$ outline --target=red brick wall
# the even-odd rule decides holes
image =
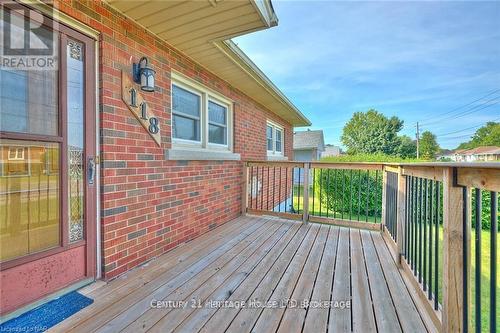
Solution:
[[[180,162],[164,160],[164,150],[171,148],[170,77],[172,69],[180,72],[235,101],[234,110],[234,152],[241,154],[243,160],[261,160],[266,158],[266,120],[270,119],[285,127],[285,155],[292,156],[292,127],[239,91],[203,68],[100,1],[57,1],[55,7],[101,32],[99,47],[100,128],[102,168],[102,217],[103,273],[106,279],[112,278],[205,232],[240,215],[242,162]],[[157,92],[144,94],[151,108],[160,121],[162,146],[158,147],[121,100],[121,70],[131,71],[131,65],[144,55],[148,56],[155,71]]]

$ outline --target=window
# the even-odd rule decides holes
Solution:
[[[266,128],[266,133],[267,149],[268,155],[276,155],[283,156],[283,128],[276,124],[268,121]]]
[[[200,95],[193,93],[176,85],[172,85],[172,100],[173,122],[173,137],[179,139],[194,141],[200,141],[200,131],[201,97]]]
[[[267,150],[271,152],[273,151],[273,126],[269,125],[267,125],[266,135],[267,139]]]
[[[275,130],[276,135],[275,146],[275,151],[281,153],[282,151],[282,130],[277,128]]]
[[[209,115],[209,143],[225,145],[227,144],[227,108],[212,101],[209,101],[208,105]]]
[[[172,73],[172,129],[173,149],[178,148],[187,148],[223,151],[232,151],[232,103],[220,95],[197,83],[177,73]]]
[[[8,160],[24,160],[24,148],[12,147],[10,147],[9,150]]]

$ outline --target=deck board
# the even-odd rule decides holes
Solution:
[[[359,230],[350,229],[351,267],[352,291],[352,324],[354,332],[372,332],[376,331],[375,318],[373,311],[372,300],[371,294],[365,263]]]
[[[380,233],[312,223],[307,224],[277,218],[248,216],[236,219],[199,237],[197,241],[185,244],[122,277],[93,290],[88,295],[95,299],[94,303],[51,329],[50,332],[225,332],[372,332],[425,332],[425,327],[395,264]],[[169,301],[184,301],[187,305],[180,308],[170,307],[159,309],[150,307],[151,299]],[[312,308],[302,307],[304,301],[324,301],[326,306]],[[336,301],[350,301],[350,307],[340,308]],[[281,306],[286,299],[293,300],[288,306]],[[271,307],[257,306],[258,301]]]

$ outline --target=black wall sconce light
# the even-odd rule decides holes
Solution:
[[[148,92],[153,92],[155,89],[155,72],[149,65],[147,57],[142,57],[138,63],[133,63],[133,76],[134,82],[140,84],[142,90]]]

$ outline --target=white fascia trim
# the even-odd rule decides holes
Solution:
[[[251,2],[254,7],[258,12],[258,13],[262,20],[266,25],[268,27],[273,27],[278,25],[278,18],[276,14],[272,5],[271,0],[252,0]]]

